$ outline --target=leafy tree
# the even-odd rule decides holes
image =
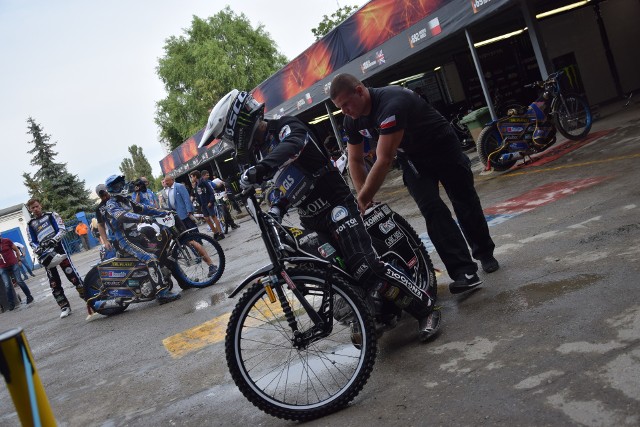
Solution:
[[[44,208],[58,212],[64,218],[72,218],[76,212],[91,209],[93,204],[90,198],[90,193],[85,187],[85,181],[79,179],[77,175],[68,172],[66,163],[58,163],[54,160],[58,154],[54,149],[56,143],[49,142],[50,136],[44,133],[42,127],[31,117],[27,118],[28,132],[33,138],[29,143],[35,146],[27,152],[33,155],[30,165],[37,167],[37,171],[32,175],[26,172],[23,173],[24,183],[28,190],[30,197],[39,198]]]
[[[164,48],[165,56],[159,59],[159,64],[156,69],[158,75],[165,87],[167,97],[157,102],[155,120],[160,129],[160,138],[165,141],[174,149],[204,126],[207,120],[210,108],[223,96],[234,88],[251,90],[287,63],[286,57],[277,51],[274,42],[261,24],[254,30],[245,14],[236,15],[228,6],[215,15],[205,20],[194,16],[190,28],[185,30],[185,34],[179,37],[173,36],[166,40]]]
[[[358,6],[345,6],[340,8],[329,17],[326,15],[323,16],[323,20],[318,24],[318,27],[311,29],[312,33],[316,37],[316,41],[323,37],[327,34],[334,28],[344,21],[356,11],[358,10]]]
[[[119,168],[127,181],[131,181],[143,176],[147,178],[151,184],[154,182],[152,174],[152,168],[143,152],[142,148],[134,144],[128,147],[128,151],[132,158],[124,158]]]

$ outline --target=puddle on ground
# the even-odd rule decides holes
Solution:
[[[196,302],[195,307],[195,311],[207,308],[208,307],[216,305],[227,298],[227,294],[225,293],[218,293],[211,295],[210,301],[204,300],[200,300]]]
[[[498,294],[494,300],[497,304],[500,311],[513,313],[529,308],[538,306],[563,295],[568,294],[592,285],[601,280],[603,276],[595,274],[583,274],[560,280],[527,284],[517,289],[506,291]]]

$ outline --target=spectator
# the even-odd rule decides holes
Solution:
[[[218,219],[213,209],[215,202],[215,194],[211,185],[208,180],[203,179],[199,171],[194,171],[188,174],[199,201],[202,215],[209,226],[216,240],[221,240],[225,238]]]
[[[163,188],[162,189],[159,193],[158,195],[159,205],[161,209],[168,209],[167,196],[167,187],[166,180],[164,177],[161,182]]]
[[[131,196],[132,200],[136,201],[137,203],[157,209],[161,206],[159,203],[158,198],[154,192],[149,188],[149,180],[145,177],[141,177],[134,182],[134,191]]]
[[[29,289],[21,276],[21,253],[14,243],[9,238],[2,238],[0,233],[0,275],[4,284],[7,300],[8,310],[13,310],[15,307],[15,297],[13,289],[13,284],[11,279],[13,278],[24,293],[27,298],[26,303],[29,304],[34,301]]]
[[[478,267],[471,257],[467,244],[471,246],[473,257],[479,259],[485,272],[489,273],[497,270],[499,265],[493,254],[495,246],[490,236],[479,198],[474,187],[469,158],[465,155],[451,126],[430,104],[410,90],[394,86],[379,88],[367,88],[355,77],[349,74],[338,74],[331,83],[330,97],[334,104],[345,114],[344,125],[349,139],[348,153],[351,175],[358,194],[357,200],[361,211],[367,208],[382,185],[386,175],[396,155],[402,168],[404,182],[425,219],[428,233],[453,282],[449,287],[451,293],[464,292],[481,284],[482,280],[476,274]],[[377,139],[377,161],[367,174],[363,160],[363,140],[365,135]],[[461,228],[453,220],[451,213],[439,194],[440,182],[450,199]]]
[[[42,256],[52,248],[55,254],[56,263],[60,260],[59,265],[69,281],[74,285],[80,297],[84,300],[84,287],[83,282],[72,263],[69,255],[62,244],[62,238],[66,229],[61,217],[56,212],[43,212],[42,207],[39,200],[34,198],[27,202],[27,206],[33,217],[28,223],[29,241],[42,264]],[[56,266],[43,265],[46,269],[53,295],[61,310],[60,318],[65,318],[71,314],[71,308],[62,286],[61,279]]]
[[[105,184],[99,184],[95,190],[96,194],[100,197],[101,201],[95,212],[96,217],[95,218],[100,241],[105,250],[102,260],[110,259],[116,256],[116,251],[113,245],[114,238],[113,233],[110,229],[107,229],[105,218],[106,204],[110,198],[110,196],[106,189]]]
[[[228,197],[233,196],[227,194],[227,190],[226,183],[220,179],[215,176],[213,180],[209,180],[209,172],[206,170],[202,170],[201,173],[202,178],[209,182],[211,185],[215,195],[217,193],[222,193]],[[215,203],[218,203],[223,214],[225,222],[234,230],[240,227],[234,221],[227,205],[224,201],[220,202],[216,201]]]
[[[23,278],[26,281],[28,278],[27,273],[32,277],[36,277],[26,259],[26,248],[22,244],[18,242],[14,242],[14,243],[19,250],[21,254],[20,258],[21,262]]]
[[[85,250],[89,250],[89,243],[88,234],[89,230],[86,224],[82,221],[80,221],[75,228],[75,233],[81,238],[82,244]]]

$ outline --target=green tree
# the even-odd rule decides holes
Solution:
[[[141,148],[134,144],[128,147],[128,151],[131,156],[132,157],[123,159],[119,168],[128,182],[144,176],[149,180],[150,184],[153,183],[152,168]],[[155,191],[155,188],[151,189]]]
[[[250,90],[257,86],[287,63],[286,57],[277,51],[273,41],[262,25],[254,29],[244,14],[236,15],[228,6],[215,15],[205,20],[194,16],[190,28],[185,30],[185,34],[179,37],[173,36],[167,39],[164,47],[165,55],[160,59],[156,71],[165,87],[167,97],[157,102],[155,120],[160,129],[160,138],[165,141],[174,149],[205,125],[211,107],[223,96],[234,88]]]
[[[340,8],[330,16],[324,15],[322,20],[316,28],[312,28],[311,30],[313,34],[316,38],[318,40],[323,37],[327,34],[334,28],[344,21],[356,11],[358,10],[358,6],[345,6]]]
[[[78,212],[91,209],[93,204],[90,198],[90,193],[85,187],[85,181],[79,179],[77,175],[68,172],[66,163],[59,163],[54,160],[58,154],[54,149],[56,143],[50,142],[50,136],[44,133],[42,127],[30,116],[27,120],[28,126],[28,133],[33,137],[29,143],[35,146],[27,152],[33,156],[30,165],[37,167],[37,171],[32,175],[26,172],[23,173],[24,183],[28,190],[30,197],[38,198],[46,209],[58,212],[62,217],[67,219],[71,218]]]

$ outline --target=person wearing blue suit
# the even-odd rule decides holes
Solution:
[[[197,226],[193,216],[194,211],[194,207],[191,201],[189,193],[185,185],[175,182],[174,178],[168,175],[165,177],[167,202],[166,203],[169,209],[175,210],[187,229],[197,228]]]

